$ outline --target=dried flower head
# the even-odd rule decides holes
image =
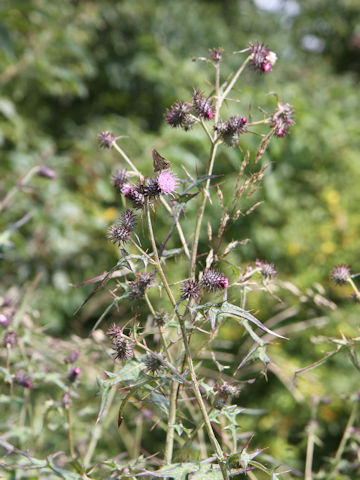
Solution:
[[[163,359],[159,357],[161,356],[156,356],[152,354],[150,354],[145,357],[144,362],[146,366],[146,371],[149,373],[156,373],[164,368]]]
[[[158,188],[161,194],[168,195],[173,195],[173,194],[179,186],[179,182],[178,178],[175,173],[170,170],[162,170],[156,179]]]
[[[220,62],[222,59],[222,55],[224,51],[223,48],[219,47],[217,48],[213,48],[209,49],[209,54],[210,58],[216,62]]]
[[[121,192],[121,193],[132,202],[132,205],[134,209],[140,209],[144,206],[145,202],[145,199],[144,194],[139,192],[139,191],[143,187],[139,185],[138,184],[136,188],[132,185],[126,183],[122,185]]]
[[[234,146],[238,144],[240,134],[241,134],[247,131],[247,117],[233,116],[228,121],[224,122],[219,122],[215,125],[214,129],[224,141],[228,146]]]
[[[259,268],[261,273],[265,278],[270,279],[274,278],[278,273],[276,269],[274,264],[266,262],[260,261],[262,260],[257,259],[255,263],[256,267]]]
[[[3,344],[6,348],[8,346],[11,348],[17,345],[17,336],[16,332],[12,331],[7,331],[9,332],[6,332],[3,340]]]
[[[155,274],[152,272],[148,272],[150,273],[142,273],[138,275],[137,276],[135,280],[131,282],[129,282],[130,292],[129,291],[130,298],[134,299],[141,298],[144,296],[146,289],[150,287],[153,283],[155,278]]]
[[[191,104],[183,101],[178,101],[167,110],[165,114],[165,118],[167,122],[170,126],[174,128],[179,127],[183,128],[186,130],[190,129],[194,122],[192,119],[190,114],[191,110]]]
[[[81,373],[81,371],[80,367],[72,367],[67,374],[67,380],[71,383],[75,382]]]
[[[111,149],[116,139],[112,132],[108,131],[102,131],[98,136],[98,141],[101,148],[106,148]]]
[[[170,317],[168,312],[160,311],[156,312],[155,311],[154,322],[155,324],[160,327],[164,325],[165,325],[166,322],[169,321],[169,317]]]
[[[144,184],[143,192],[144,190],[144,196],[149,198],[149,199],[158,197],[160,195],[161,191],[159,187],[158,181],[157,178],[153,179],[152,177],[145,186]]]
[[[132,210],[128,210],[123,213],[120,223],[116,225],[111,226],[108,232],[108,238],[115,244],[125,244],[129,239],[136,225],[136,217]]]
[[[181,298],[184,299],[192,299],[196,300],[200,295],[200,287],[199,283],[195,280],[191,279],[186,279],[183,283],[181,287]]]
[[[193,107],[196,113],[199,117],[204,119],[207,120],[211,120],[214,116],[212,105],[212,100],[210,100],[204,97],[198,90],[194,89],[193,92]]]
[[[330,274],[330,279],[339,285],[344,285],[351,277],[351,272],[350,267],[347,267],[349,266],[342,264],[344,265],[339,265],[334,268],[333,269]]]
[[[70,364],[76,362],[80,354],[80,352],[79,350],[75,350],[69,354],[68,357],[65,358],[64,361],[65,364]]]
[[[252,55],[251,60],[252,65],[259,71],[263,73],[267,73],[271,71],[274,64],[275,64],[277,57],[275,53],[270,51],[268,47],[263,44],[259,44],[258,42],[248,44]]]
[[[274,113],[271,117],[271,127],[275,129],[275,135],[278,137],[282,137],[287,134],[289,129],[295,122],[293,117],[294,113],[294,107],[288,103],[284,104],[279,103],[277,108]]]
[[[215,291],[219,289],[226,289],[228,286],[228,278],[221,273],[213,269],[209,269],[204,271],[201,281],[201,285],[209,292]]]
[[[114,351],[114,359],[127,360],[133,356],[133,352],[134,348],[132,341],[124,336],[121,328],[113,324],[106,333],[111,338],[112,348]]]
[[[32,388],[32,384],[27,375],[23,372],[16,372],[15,376],[14,377],[14,383],[25,388]]]
[[[240,388],[237,386],[226,383],[222,384],[224,385],[214,387],[214,391],[216,392],[213,403],[214,408],[221,410],[226,404],[229,400],[230,402],[232,398],[239,396]]]
[[[129,174],[127,170],[125,169],[118,169],[114,175],[113,173],[112,180],[113,184],[115,188],[119,188],[121,189],[124,184],[127,183],[129,176]]]

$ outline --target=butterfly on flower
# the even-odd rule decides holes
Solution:
[[[159,153],[156,149],[153,149],[152,152],[154,171],[155,172],[159,172],[166,169],[170,168],[171,164],[168,160],[167,160],[161,155]]]

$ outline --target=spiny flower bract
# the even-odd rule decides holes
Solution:
[[[344,285],[351,277],[351,271],[349,266],[342,264],[344,265],[339,265],[333,268],[332,272],[331,270],[330,276],[331,280],[332,280],[339,285]]]
[[[201,281],[201,285],[209,292],[215,291],[219,289],[226,289],[228,286],[228,278],[224,275],[216,270],[212,269],[209,269],[204,271]]]

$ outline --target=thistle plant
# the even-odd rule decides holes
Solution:
[[[217,385],[199,373],[196,352],[199,334],[205,338],[205,349],[211,351],[222,325],[229,319],[235,320],[249,335],[253,343],[246,358],[242,363],[243,367],[257,355],[261,358],[265,371],[269,360],[265,349],[274,340],[283,341],[284,337],[262,324],[247,308],[247,294],[251,291],[250,280],[259,273],[266,289],[271,290],[269,286],[277,272],[273,264],[259,260],[247,271],[225,259],[238,242],[222,247],[225,232],[241,217],[241,201],[252,196],[258,188],[267,167],[260,162],[272,138],[286,135],[294,123],[293,107],[278,100],[272,113],[261,113],[255,120],[242,109],[227,119],[225,103],[233,102],[232,93],[246,67],[253,67],[253,74],[270,74],[276,61],[276,54],[263,44],[254,43],[234,54],[240,59],[238,68],[229,79],[223,80],[221,69],[225,53],[219,48],[211,49],[207,58],[200,58],[213,68],[212,89],[206,93],[196,85],[188,99],[178,99],[163,115],[169,127],[183,129],[189,136],[194,129],[201,128],[208,141],[207,165],[202,172],[187,172],[186,179],[175,173],[170,162],[157,150],[153,150],[153,175],[149,178],[142,174],[121,147],[119,132],[103,131],[98,138],[100,146],[117,151],[124,162],[112,180],[123,207],[119,220],[109,228],[108,237],[119,249],[119,261],[108,275],[107,281],[116,269],[125,269],[125,278],[113,291],[114,301],[100,318],[93,330],[97,329],[111,309],[126,298],[133,302],[134,308],[144,302],[152,319],[152,325],[146,329],[137,319],[127,319],[107,330],[115,361],[120,363],[108,380],[102,381],[102,403],[98,421],[110,396],[108,385],[126,388],[128,393],[120,400],[119,427],[126,416],[126,405],[130,397],[140,402],[150,394],[150,398],[161,395],[166,413],[166,430],[163,452],[163,466],[157,469],[156,475],[173,477],[172,472],[177,462],[183,461],[189,445],[198,444],[202,473],[223,479],[258,468],[277,479],[274,468],[269,468],[254,460],[261,450],[250,453],[246,444],[239,445],[236,417],[241,411],[230,402],[239,396],[240,383],[235,373],[230,383],[219,377]],[[238,148],[240,170],[237,174],[235,193],[228,205],[224,205],[217,237],[204,252],[201,246],[204,229],[212,237],[211,227],[204,224],[205,210],[210,208],[215,184],[214,168],[221,148]],[[161,322],[148,292],[157,287],[167,296],[167,319]],[[170,234],[165,238],[158,238],[154,223],[161,214],[169,220]],[[244,136],[256,134],[260,138],[256,151],[243,153],[240,148]],[[192,231],[183,228],[182,221],[190,203],[195,203],[197,212]],[[176,263],[187,266],[187,278],[168,279]],[[188,461],[181,467],[189,472],[196,470],[194,462]],[[165,247],[172,236],[178,248],[168,251]],[[185,429],[181,419],[188,419],[193,424]],[[262,334],[268,335],[272,340],[263,340]],[[224,273],[231,265],[233,274]],[[219,366],[213,351],[214,362]],[[184,431],[189,438],[184,441]],[[222,195],[217,184],[218,195]]]

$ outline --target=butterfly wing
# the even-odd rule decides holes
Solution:
[[[159,153],[156,149],[153,149],[152,152],[154,171],[154,172],[158,172],[168,168],[170,167],[171,163],[167,160],[161,155]]]

